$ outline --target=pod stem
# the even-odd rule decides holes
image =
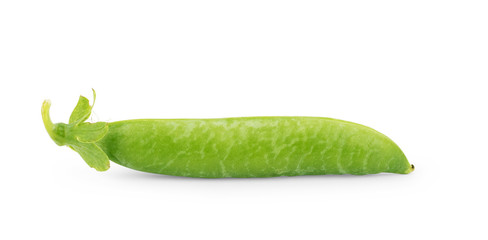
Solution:
[[[41,111],[42,115],[43,122],[46,130],[51,138],[54,140],[57,145],[63,145],[58,141],[58,137],[55,132],[55,126],[52,121],[50,117],[50,110],[51,104],[50,100],[45,100],[42,105]]]

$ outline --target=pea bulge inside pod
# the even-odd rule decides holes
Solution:
[[[108,123],[104,122],[91,123],[85,122],[91,113],[92,106],[85,97],[81,96],[71,116],[68,124],[60,123],[53,124],[49,117],[50,102],[45,101],[42,108],[42,114],[45,126],[52,139],[60,146],[66,145],[79,153],[88,165],[99,171],[107,170],[111,161],[126,167],[141,171],[168,175],[192,177],[213,178],[235,177],[240,178],[309,175],[344,174],[360,175],[382,173],[381,172],[407,174],[414,169],[398,146],[386,136],[368,127],[354,123],[330,118],[316,117],[251,117],[208,119],[143,119],[120,121]]]

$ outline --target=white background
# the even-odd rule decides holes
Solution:
[[[488,53],[488,3],[484,1],[271,1],[267,0],[177,1],[6,1],[0,3],[1,156],[0,191],[0,239],[353,239],[487,239],[488,127],[487,107]],[[52,117],[55,122],[66,122],[81,93],[91,99],[91,87],[96,89],[98,96],[92,121],[110,121],[140,118],[190,118],[286,115],[333,117],[360,123],[372,127],[389,136],[402,148],[417,170],[409,175],[328,176],[286,177],[263,179],[196,179],[162,176],[138,172],[113,164],[107,172],[101,173],[89,168],[77,154],[66,147],[58,147],[48,136],[42,125],[40,110],[42,101],[47,98],[52,100]]]

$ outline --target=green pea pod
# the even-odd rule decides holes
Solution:
[[[88,165],[99,171],[106,171],[109,167],[109,159],[113,162],[140,171],[178,176],[210,178],[237,177],[264,177],[310,175],[343,174],[364,175],[384,172],[406,174],[414,170],[399,147],[386,136],[368,127],[354,123],[335,119],[318,117],[254,117],[207,119],[145,119],[111,122],[86,123],[93,107],[86,98],[81,96],[71,116],[68,124],[61,123],[53,124],[49,116],[50,101],[44,101],[42,108],[42,115],[45,127],[53,140],[60,146],[66,145],[78,152]]]

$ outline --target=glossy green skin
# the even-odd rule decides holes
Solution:
[[[400,148],[386,136],[370,128],[357,124],[336,119],[313,117],[248,117],[242,118],[208,119],[163,119],[131,120],[108,123],[108,133],[95,144],[103,150],[111,161],[130,168],[147,172],[178,176],[209,178],[238,177],[236,178],[337,174],[350,174],[359,175],[385,172],[406,174],[413,170]]]

